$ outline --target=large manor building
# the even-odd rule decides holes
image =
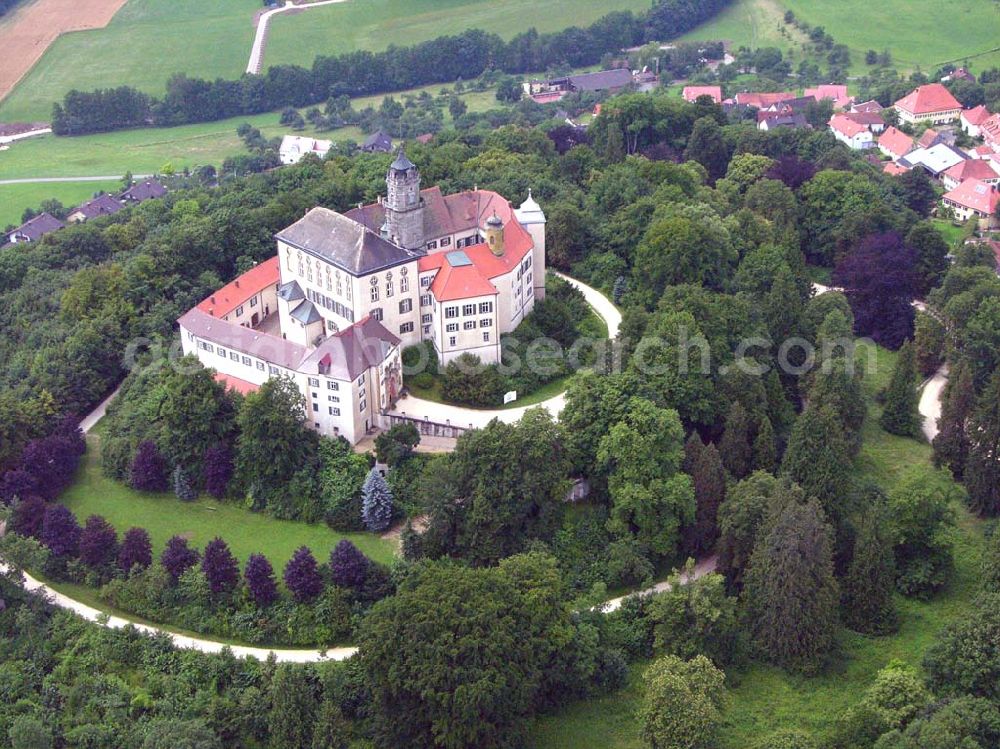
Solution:
[[[183,352],[195,355],[231,387],[246,393],[272,376],[291,376],[305,396],[308,420],[322,434],[339,435],[355,443],[384,422],[382,414],[394,404],[402,386],[400,350],[422,341],[431,341],[442,365],[468,352],[487,364],[500,361],[500,335],[513,331],[545,292],[545,214],[530,194],[518,209],[496,192],[477,189],[444,196],[438,187],[421,189],[419,169],[400,151],[387,172],[387,195],[376,203],[340,213],[321,207],[312,208],[303,218],[276,234],[277,256],[257,266],[198,304],[179,319]]]

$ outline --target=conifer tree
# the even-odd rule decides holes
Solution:
[[[889,433],[904,436],[916,436],[920,433],[919,398],[916,388],[916,369],[914,351],[912,342],[908,341],[900,348],[898,358],[885,397],[885,402],[880,421],[881,426]]]
[[[964,360],[959,362],[951,373],[943,394],[941,415],[938,420],[939,431],[932,441],[935,465],[948,467],[957,480],[963,478],[969,450],[968,423],[975,408],[976,399],[971,368]]]
[[[781,474],[798,484],[806,494],[819,500],[828,518],[836,527],[840,527],[846,510],[843,505],[846,494],[845,478],[850,475],[851,463],[850,454],[844,439],[842,423],[829,407],[819,408],[809,407],[801,414],[794,427],[783,459]]]
[[[180,465],[176,465],[172,473],[172,480],[173,490],[176,496],[183,501],[192,501],[197,498],[197,492],[193,487],[186,473]]]
[[[232,451],[226,444],[218,444],[206,450],[203,461],[202,476],[206,492],[217,499],[221,499],[225,497],[227,489],[234,472],[234,461]]]
[[[118,566],[127,575],[136,567],[143,569],[148,568],[152,563],[152,554],[150,538],[147,531],[143,528],[133,527],[125,532],[118,555]]]
[[[295,551],[292,557],[286,565],[283,576],[286,586],[295,600],[301,603],[312,601],[323,591],[324,582],[316,561],[308,547],[302,546]]]
[[[791,503],[783,506],[777,518],[771,518],[765,526],[765,532],[754,548],[743,594],[748,616],[748,623],[753,647],[764,659],[788,669],[810,672],[819,668],[834,646],[838,620],[839,589],[833,571],[831,531],[818,504],[812,499],[804,504]]]
[[[861,518],[854,546],[854,551],[843,587],[843,609],[845,625],[858,632],[874,635],[883,635],[894,631],[899,623],[893,599],[896,577],[893,548],[879,510],[869,510]]]
[[[694,487],[695,501],[695,522],[688,535],[687,542],[688,549],[691,554],[698,556],[711,552],[719,535],[718,524],[718,510],[725,498],[726,488],[726,480],[725,471],[717,448],[710,443],[698,450],[690,473]]]
[[[970,421],[971,444],[965,472],[965,483],[969,496],[970,509],[981,515],[992,516],[1000,515],[1000,367],[992,375],[988,384],[979,399],[977,408]]]
[[[762,470],[771,473],[776,472],[778,465],[777,449],[774,432],[770,419],[764,415],[760,421],[752,446],[752,466],[754,471]]]
[[[362,488],[362,519],[367,529],[372,532],[384,532],[389,526],[391,521],[393,508],[393,498],[391,490],[381,473],[374,468],[369,471]]]
[[[244,579],[250,595],[258,606],[265,608],[278,599],[278,590],[272,566],[267,558],[261,554],[251,554],[247,560],[244,571]]]
[[[749,474],[752,463],[752,446],[750,440],[750,419],[745,409],[741,403],[734,401],[729,408],[725,423],[725,429],[719,445],[719,450],[724,466],[735,479],[740,480]]]
[[[161,565],[167,570],[175,583],[185,571],[197,564],[200,557],[198,551],[189,547],[187,539],[181,536],[177,535],[170,538],[167,542],[160,558]]]
[[[92,515],[87,518],[80,537],[79,548],[80,560],[91,569],[102,570],[106,568],[114,561],[117,551],[117,535],[113,526],[104,518],[98,515]]]
[[[139,444],[131,466],[130,475],[130,486],[139,491],[158,492],[167,491],[168,485],[167,464],[153,441],[147,440]]]
[[[231,592],[237,585],[239,578],[239,565],[226,543],[221,538],[216,537],[205,546],[202,561],[202,570],[208,582],[212,594],[217,596]]]

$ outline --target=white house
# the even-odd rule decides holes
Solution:
[[[844,114],[834,114],[829,123],[829,128],[837,140],[844,143],[853,150],[866,150],[875,147],[875,137],[872,131],[866,126],[856,121]]]
[[[917,87],[909,94],[895,103],[894,107],[898,114],[900,121],[914,125],[919,123],[934,124],[945,124],[959,120],[962,110],[962,106],[946,87],[938,82]]]
[[[960,124],[962,129],[972,137],[980,137],[982,124],[992,116],[989,111],[984,105],[980,105],[974,108],[965,110],[960,114]]]
[[[279,155],[282,164],[294,164],[301,160],[305,155],[311,153],[322,159],[324,158],[332,146],[332,141],[326,140],[319,140],[309,137],[294,135],[284,135],[279,150]]]

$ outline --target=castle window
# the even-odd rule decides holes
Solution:
[[[347,301],[352,301],[352,287],[349,281],[346,286],[346,297]],[[353,320],[353,317],[349,318]]]
[[[463,324],[464,330],[474,330],[476,327],[476,321],[468,321]]]
[[[319,382],[318,378],[314,378],[310,377],[308,380],[309,386],[314,387],[319,387]]]
[[[229,355],[231,360],[238,362],[239,362],[240,358],[239,354],[235,351],[231,351]]]
[[[458,306],[445,307],[445,317],[449,319],[458,317]]]
[[[259,297],[255,296],[250,299],[250,305],[251,307],[255,307],[258,305]]]
[[[335,407],[329,407],[329,414],[333,416],[340,416],[340,409]]]
[[[338,391],[339,389],[339,384],[336,382],[332,381],[328,381],[327,384],[327,388],[331,390]]]
[[[413,322],[408,322],[400,325],[399,332],[402,334],[409,333],[413,332],[414,326]]]
[[[449,237],[445,237],[440,240],[440,245],[443,247],[451,245],[451,238]]]
[[[359,411],[362,412],[366,411],[367,406],[366,402],[367,401],[363,400],[360,403],[359,407]]]
[[[463,305],[462,312],[463,316],[473,315],[476,311],[476,306],[473,304]]]
[[[450,332],[449,333],[458,331],[458,324],[456,323],[451,323],[446,326],[446,332]]]
[[[431,334],[431,326],[429,325],[424,325],[423,328],[423,334],[426,336]]]
[[[392,279],[388,278],[386,281],[386,296],[391,298],[394,294],[394,285]]]
[[[260,361],[256,361],[256,368],[260,371],[264,371],[265,367],[264,362]]]
[[[420,302],[421,306],[431,306],[431,297],[428,293],[420,296]]]
[[[409,281],[408,277],[404,274],[400,280],[400,289],[401,293],[407,293],[409,288]],[[403,270],[405,271],[405,267]]]
[[[292,259],[292,252],[290,248],[286,248],[286,266],[288,270],[293,270]]]
[[[383,317],[383,312],[382,308],[373,308],[371,311],[372,318],[378,321],[382,321]]]
[[[399,313],[407,313],[412,311],[412,299],[405,299],[399,303]]]
[[[480,320],[480,327],[491,327],[493,322],[491,318],[484,318]]]
[[[482,336],[484,342],[489,342],[490,340],[490,334],[487,330],[487,332],[483,332]]]
[[[224,358],[227,356],[227,352],[224,348],[220,347],[217,352],[220,357]]]
[[[421,287],[425,288],[429,287],[432,281],[432,276],[426,276],[421,278],[420,283]]]
[[[438,243],[435,239],[435,241],[431,241],[427,243],[427,249],[430,250],[436,249],[438,247]]]
[[[493,302],[484,302],[479,304],[479,314],[488,314],[492,313],[493,309]]]
[[[449,346],[454,347],[456,346],[456,338],[453,336],[449,338]]]
[[[427,324],[432,322],[432,315],[430,314],[423,314],[421,318],[422,322],[423,323]]]
[[[371,302],[375,302],[379,301],[379,288],[376,284],[371,287]]]

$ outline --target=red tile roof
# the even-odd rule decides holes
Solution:
[[[941,135],[938,131],[932,128],[928,128],[917,141],[917,145],[922,148],[929,148],[939,142]]]
[[[894,162],[887,162],[883,168],[883,171],[888,174],[897,176],[905,173],[910,170]]]
[[[977,159],[972,159],[963,161],[946,170],[945,174],[959,182],[963,182],[970,179],[980,180],[983,181],[1000,179],[1000,175],[990,164],[989,160]]]
[[[884,109],[878,101],[874,100],[870,100],[866,102],[854,104],[851,109],[852,112],[868,112],[879,113]]]
[[[806,88],[802,96],[814,96],[817,100],[830,99],[835,101],[848,98],[848,88],[846,85],[834,84],[823,84],[813,88]]]
[[[981,125],[985,121],[990,118],[991,114],[987,108],[983,105],[976,106],[977,107],[963,111],[961,117],[967,122],[975,126]]]
[[[689,102],[695,102],[699,96],[710,96],[715,103],[721,103],[722,99],[722,91],[720,86],[685,86],[682,91],[682,98]]]
[[[982,214],[991,216],[995,214],[997,207],[1000,202],[1000,193],[994,185],[990,185],[975,179],[971,179],[962,183],[957,187],[943,196],[943,200],[954,203]]]
[[[836,114],[831,119],[829,123],[830,128],[850,138],[868,130],[866,126],[856,121],[845,114]]]
[[[1000,142],[1000,114],[994,114],[986,120],[979,126],[982,134],[987,143],[995,143]]]
[[[745,92],[736,94],[734,98],[737,104],[743,106],[753,106],[759,108],[763,108],[781,102],[797,98],[796,94],[791,92],[777,92],[755,93]]]
[[[944,85],[936,82],[918,87],[912,92],[895,103],[896,107],[915,115],[962,109],[961,105]]]
[[[279,280],[279,259],[277,255],[259,264],[199,303],[196,308],[217,318],[223,318],[246,301],[270,286],[275,286]]]
[[[913,138],[894,127],[888,127],[878,139],[878,145],[895,158],[900,158],[914,149]]]
[[[235,391],[243,395],[246,395],[259,389],[259,385],[230,375],[216,372],[214,376],[215,380],[225,385],[227,390]]]

